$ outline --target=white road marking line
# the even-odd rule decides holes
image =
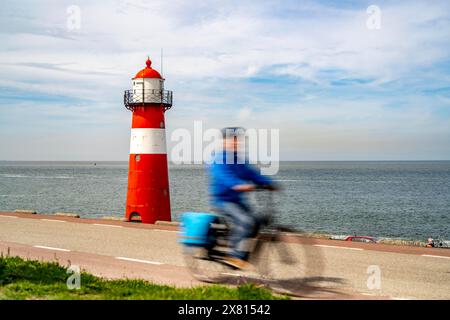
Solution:
[[[0,215],[0,217],[11,218],[19,218],[15,216],[2,215]]]
[[[437,258],[450,259],[450,257],[446,256],[431,255],[423,254],[421,255],[424,257],[430,257]]]
[[[174,232],[178,232],[180,231],[170,230],[164,230],[156,229],[152,229],[152,231],[165,232],[173,233]]]
[[[41,221],[56,222],[65,223],[66,221],[61,220],[47,219],[40,219]]]
[[[242,274],[231,273],[227,272],[224,272],[220,274],[230,276],[237,277],[241,277],[247,279],[262,280],[263,278],[259,276],[250,275]]]
[[[36,245],[32,247],[38,248],[51,250],[62,251],[66,252],[70,252],[70,250],[66,249],[52,247],[44,246],[43,246]]]
[[[136,259],[123,257],[115,257],[116,259],[121,260],[129,261],[134,262],[146,263],[147,264],[160,265],[164,264],[164,263],[152,261]]]
[[[93,223],[93,225],[100,226],[108,227],[123,228],[123,226],[115,225],[105,224]]]
[[[361,248],[343,247],[337,246],[326,245],[322,245],[316,244],[312,246],[322,247],[331,248],[346,249],[351,250],[361,251],[365,250]]]
[[[231,276],[239,277],[240,275],[232,273],[225,272],[221,274]]]

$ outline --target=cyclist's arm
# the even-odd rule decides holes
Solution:
[[[240,177],[244,180],[250,181],[259,186],[269,186],[273,185],[273,181],[269,178],[266,176],[261,175],[254,167],[248,164],[245,164],[240,167]]]

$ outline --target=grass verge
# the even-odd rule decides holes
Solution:
[[[186,288],[178,288],[171,286],[153,284],[147,281],[126,279],[120,280],[106,280],[85,272],[81,272],[80,283],[80,289],[69,289],[66,283],[71,274],[66,268],[54,262],[43,262],[32,260],[27,260],[17,257],[1,257],[0,258],[0,299],[104,299],[108,300],[119,299],[156,299],[160,300],[171,299],[177,300],[190,299],[240,299],[244,300],[281,299],[273,295],[269,290],[251,285],[244,285],[236,287],[229,287],[218,285],[209,285]]]

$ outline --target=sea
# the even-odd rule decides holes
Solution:
[[[450,161],[325,161],[310,161],[306,162],[281,162],[278,174],[272,177],[283,189],[272,196],[273,205],[269,206],[269,197],[262,195],[250,195],[249,200],[258,210],[272,208],[277,223],[287,225],[306,232],[319,232],[338,235],[362,235],[398,239],[425,240],[429,237],[450,239]],[[0,211],[9,211],[17,209],[31,209],[43,214],[58,212],[71,212],[87,218],[99,218],[103,216],[124,216],[126,198],[128,162],[22,162],[0,161]],[[178,220],[181,213],[186,211],[205,212],[211,211],[208,192],[208,175],[205,165],[179,165],[169,164],[169,171],[172,218]]]

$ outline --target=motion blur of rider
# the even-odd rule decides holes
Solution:
[[[240,152],[240,147],[245,134],[244,128],[234,127],[222,129],[223,145],[223,150],[215,153],[212,164],[209,166],[210,180],[210,191],[212,204],[216,212],[226,218],[231,224],[230,242],[232,251],[230,255],[225,262],[239,269],[244,269],[249,268],[250,264],[246,261],[248,258],[249,249],[247,240],[256,236],[263,219],[256,215],[245,200],[243,193],[255,190],[256,186],[264,187],[271,190],[275,190],[275,186],[271,179],[266,176],[261,175],[258,170],[249,164],[244,152]]]

